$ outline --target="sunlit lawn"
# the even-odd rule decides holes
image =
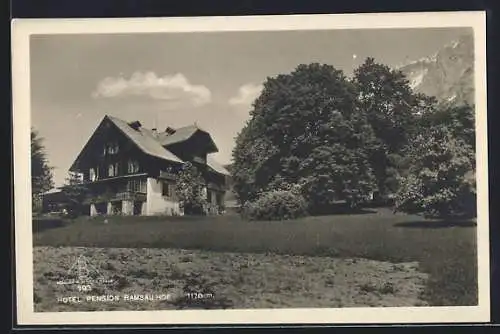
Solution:
[[[33,237],[35,246],[77,246],[111,248],[160,248],[193,249],[221,252],[250,253],[269,253],[295,255],[361,258],[393,262],[418,262],[422,271],[430,275],[423,297],[430,305],[477,305],[476,227],[472,222],[430,221],[414,215],[394,214],[388,209],[380,208],[357,214],[343,214],[311,217],[283,222],[246,222],[236,214],[208,217],[111,217],[106,224],[103,218],[80,218],[63,226],[45,229],[40,224]]]

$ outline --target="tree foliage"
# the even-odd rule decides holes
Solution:
[[[179,201],[183,207],[186,214],[203,214],[205,206],[207,205],[206,197],[203,192],[204,182],[202,175],[192,163],[186,163],[178,174],[178,176],[175,188]]]
[[[396,198],[396,210],[412,213],[423,213],[429,216],[437,217],[456,216],[464,215],[471,216],[475,215],[476,192],[474,151],[463,139],[455,137],[450,130],[444,127],[436,127],[417,138],[411,147],[412,164],[409,175],[403,179]]]
[[[455,138],[460,138],[475,151],[475,109],[474,105],[463,104],[461,105],[450,105],[442,104],[436,108],[421,115],[419,122],[419,127],[424,130],[436,127],[443,127],[448,129]]]
[[[78,173],[69,172],[69,174],[66,180],[65,184],[62,188],[62,192],[67,202],[66,207],[69,215],[75,217],[80,215],[85,214],[85,201],[90,193],[88,187],[84,183],[82,179]]]
[[[354,206],[363,201],[374,186],[374,180],[371,168],[367,159],[376,144],[371,128],[357,106],[357,95],[355,86],[350,83],[342,72],[331,66],[313,63],[308,65],[299,65],[291,74],[282,74],[266,80],[263,91],[256,100],[250,113],[250,119],[237,137],[236,146],[233,152],[233,174],[235,189],[241,204],[254,200],[263,192],[274,189],[276,183],[299,184],[312,210],[327,206],[339,200],[347,200]]]
[[[398,187],[398,177],[404,172],[402,151],[418,130],[416,120],[416,114],[431,107],[435,102],[434,100],[413,92],[407,79],[402,72],[392,69],[385,65],[377,63],[373,58],[367,58],[365,62],[354,71],[353,83],[357,86],[359,108],[365,113],[368,120],[380,145],[377,148],[369,158],[377,180],[378,189],[381,194],[394,193]]]
[[[291,190],[284,190],[278,189],[263,193],[257,200],[247,203],[244,209],[245,217],[250,220],[286,220],[298,218],[307,215],[307,203],[301,195]]]
[[[315,214],[339,201],[345,201],[352,206],[357,206],[364,202],[372,191],[378,190],[382,195],[397,194],[396,210],[410,212],[423,212],[429,215],[453,215],[475,213],[475,140],[474,107],[466,105],[458,106],[439,104],[435,98],[414,92],[404,74],[369,58],[354,71],[353,80],[348,80],[343,73],[331,66],[317,64],[299,65],[293,72],[266,79],[261,95],[253,103],[249,119],[237,137],[233,155],[232,173],[235,191],[241,205],[258,202],[261,197],[272,191],[288,191],[292,185],[299,188],[308,205],[308,211]]]
[[[420,128],[421,132],[409,146],[407,152],[411,162],[410,170],[407,176],[402,179],[402,183],[397,195],[396,206],[397,210],[406,212],[421,213],[431,216],[439,217],[448,216],[475,216],[476,212],[475,154],[474,107],[466,105],[451,107],[442,107],[433,113],[422,115]]]
[[[39,196],[53,188],[54,184],[53,180],[52,167],[49,165],[43,143],[43,138],[39,136],[38,132],[32,128],[31,131],[31,178],[32,188],[33,204],[34,206]]]

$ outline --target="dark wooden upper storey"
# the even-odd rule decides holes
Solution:
[[[177,129],[168,128],[161,132],[154,129],[143,128],[139,121],[128,123],[115,117],[105,116],[84,147],[70,168],[70,171],[79,172],[83,174],[84,181],[89,182],[100,180],[140,174],[146,174],[153,177],[158,177],[162,175],[175,174],[185,162],[192,162],[202,171],[208,182],[222,183],[229,174],[225,169],[214,161],[209,155],[218,151],[217,147],[208,132],[201,129],[195,125],[192,125]]]

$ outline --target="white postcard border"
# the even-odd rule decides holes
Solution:
[[[13,128],[14,158],[14,178],[17,320],[20,325],[109,324],[264,324],[303,324],[348,323],[357,324],[382,323],[488,322],[490,318],[490,293],[488,183],[486,93],[486,13],[482,11],[465,12],[360,14],[254,16],[234,17],[154,18],[86,19],[16,19],[12,21]],[[478,266],[478,306],[444,307],[412,307],[309,309],[274,309],[179,311],[118,311],[96,312],[49,312],[35,313],[33,307],[33,265],[31,215],[30,152],[30,86],[29,35],[34,34],[142,33],[177,32],[294,30],[424,28],[431,27],[472,27],[474,31],[475,59],[475,79],[478,213],[477,222]]]

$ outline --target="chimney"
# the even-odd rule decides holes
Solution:
[[[169,135],[170,135],[176,132],[176,130],[170,127],[167,127],[165,130],[165,132]]]
[[[140,122],[138,121],[133,121],[135,122],[131,122],[127,124],[135,130],[139,130],[137,129],[140,128],[142,126]]]

